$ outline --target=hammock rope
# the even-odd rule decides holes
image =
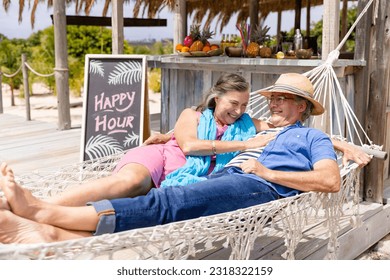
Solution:
[[[295,259],[296,248],[304,237],[307,228],[319,225],[327,228],[327,259],[337,259],[338,237],[341,217],[349,217],[353,226],[359,226],[361,222],[359,214],[359,186],[360,168],[354,163],[342,167],[341,153],[337,155],[342,179],[340,191],[332,194],[310,192],[235,211],[147,228],[61,242],[34,244],[14,244],[0,245],[0,259],[184,259],[199,258],[220,248],[231,248],[229,259],[253,259],[255,241],[264,236],[271,236],[281,243],[278,250],[284,250],[280,255],[286,259]],[[329,117],[321,116],[310,119],[314,122],[319,121],[322,126],[328,124],[331,137],[353,142],[353,136],[359,136],[359,142],[364,143],[357,132],[361,130],[369,144],[368,150],[377,150],[380,155],[381,147],[374,145],[363,129],[343,93],[333,66],[338,58],[340,46],[345,43],[346,39],[373,1],[371,0],[359,16],[355,23],[335,51],[330,53],[325,63],[305,73],[315,86],[315,98],[323,104],[328,104]],[[21,183],[32,191],[37,197],[43,198],[56,195],[64,191],[69,186],[109,175],[124,152],[111,156],[64,167],[54,173],[34,173],[18,178]],[[254,117],[265,119],[269,116],[267,100],[256,91],[251,93],[248,111]],[[332,129],[335,125],[337,133]],[[342,129],[345,122],[346,130]],[[345,130],[347,135],[343,135]]]

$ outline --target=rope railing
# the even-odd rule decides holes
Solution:
[[[43,77],[50,77],[55,75],[55,72],[48,74],[43,74],[39,73],[35,70],[26,62],[25,63],[26,67],[33,73],[38,76]]]
[[[12,78],[16,76],[22,69],[22,65],[21,64],[19,68],[15,73],[11,74],[7,74],[3,72],[0,71],[0,75],[3,75],[8,78]]]
[[[30,95],[29,90],[28,73],[27,69],[31,71],[34,74],[40,77],[47,78],[53,76],[54,76],[56,71],[68,71],[68,69],[60,69],[54,68],[54,72],[47,74],[40,73],[34,69],[27,63],[25,54],[22,54],[22,62],[20,66],[17,71],[11,74],[3,73],[5,72],[0,71],[0,85],[2,85],[2,76],[9,78],[13,78],[22,71],[23,77],[24,94],[26,103],[26,118],[27,120],[31,120],[29,99]],[[3,106],[2,95],[3,97],[2,91],[2,87],[0,87],[0,114],[4,113],[3,112]],[[14,101],[14,97],[15,96],[11,95],[11,105],[13,106],[15,105]]]

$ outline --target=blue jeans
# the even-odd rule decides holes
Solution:
[[[169,187],[156,189],[152,189],[147,195],[133,198],[125,198],[110,200],[105,200],[94,203],[91,203],[95,208],[97,212],[110,213],[108,216],[102,215],[95,234],[99,234],[117,232],[144,227],[148,227],[178,221],[216,214],[248,207],[259,204],[268,202],[279,198],[278,194],[271,188],[256,180],[232,173],[227,169],[220,173],[210,175],[208,180],[182,187]],[[106,210],[115,210],[110,212]]]

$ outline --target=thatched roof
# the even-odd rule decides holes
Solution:
[[[249,0],[235,0],[221,1],[199,0],[187,0],[187,13],[193,16],[195,22],[199,23],[206,17],[206,25],[210,24],[213,20],[217,19],[217,24],[221,29],[228,24],[228,23],[233,16],[237,16],[237,21],[240,22],[249,18]],[[136,4],[134,10],[134,16],[137,17],[139,15],[143,16],[154,17],[162,8],[167,7],[171,10],[174,10],[175,0],[136,0]],[[272,12],[291,10],[295,9],[295,0],[259,0],[259,17],[264,18]],[[307,1],[310,1],[311,6],[323,5],[323,0],[301,0],[302,4],[302,7],[306,7]]]
[[[232,17],[237,15],[237,21],[240,22],[249,18],[249,0],[220,0],[216,1],[204,0],[187,0],[187,13],[193,16],[195,22],[199,23],[206,17],[206,25],[216,18],[217,24],[221,29],[226,26]],[[166,7],[173,12],[175,0],[135,0],[134,10],[133,8],[134,17],[141,17],[154,18],[160,11]],[[265,18],[269,13],[278,11],[295,10],[295,0],[259,0],[259,18]],[[93,7],[97,2],[97,0],[66,0],[66,3],[75,3],[75,13],[78,14],[83,10],[87,16]],[[31,23],[34,27],[35,17],[35,11],[39,3],[46,2],[49,7],[53,5],[53,0],[43,1],[45,0],[34,0],[31,9]],[[306,7],[307,1],[310,1],[310,6],[315,6],[323,4],[323,0],[300,0],[303,8]],[[21,21],[22,14],[26,1],[19,0],[19,21]],[[111,0],[104,0],[105,4],[101,15],[105,16],[110,6]],[[7,11],[11,0],[3,0],[3,7]],[[126,9],[126,4],[131,0],[124,0],[124,9]]]

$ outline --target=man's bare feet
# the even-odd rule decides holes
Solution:
[[[10,210],[10,207],[7,200],[3,195],[1,192],[0,193],[0,209]],[[0,191],[3,189],[3,186],[6,182],[7,178],[3,176],[1,176],[0,179]],[[0,170],[2,170],[5,166],[7,164],[3,163],[2,163],[0,167]],[[1,173],[3,173],[2,171]]]
[[[35,221],[40,222],[44,222],[44,211],[39,211],[44,208],[45,203],[41,201],[33,196],[30,191],[17,184],[15,180],[14,174],[12,170],[6,163],[2,163],[0,167],[0,171],[2,175],[1,184],[0,186],[7,200],[3,202],[8,204],[8,208],[15,214],[22,217]]]
[[[45,229],[46,225],[42,225],[24,218],[18,216],[7,210],[0,210],[0,243],[8,244],[11,243],[32,243],[51,242],[55,241],[50,236]],[[47,236],[44,235],[47,234]]]
[[[10,210],[10,206],[9,206],[8,202],[5,197],[0,197],[0,209],[6,210]]]
[[[6,244],[15,243],[44,243],[62,241],[91,236],[91,233],[87,232],[66,230],[56,227],[50,225],[42,224],[20,217],[7,210],[0,210],[0,243]]]
[[[76,235],[89,236],[91,232],[96,230],[96,227],[99,221],[99,217],[93,206],[69,207],[52,204],[34,197],[29,190],[19,185],[15,180],[12,169],[8,165],[3,163],[0,167],[0,171],[3,177],[1,187],[8,202],[11,212],[16,215],[38,223],[54,226],[66,231],[68,233],[73,230],[76,231]],[[78,232],[80,231],[85,231],[82,233]]]

